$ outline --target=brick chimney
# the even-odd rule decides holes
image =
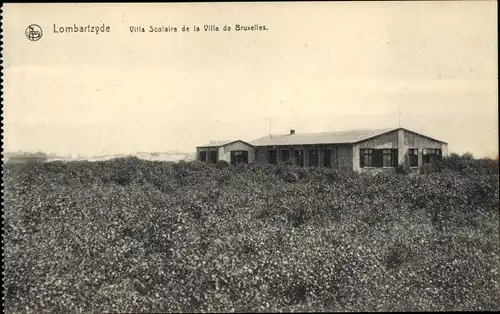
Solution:
[[[295,130],[293,129],[290,130],[290,135],[291,135],[295,134]]]

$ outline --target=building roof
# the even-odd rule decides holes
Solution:
[[[218,147],[226,145],[234,141],[235,140],[218,140],[216,141],[212,141],[208,144],[199,146],[200,147]]]
[[[209,148],[207,147],[213,148],[217,148],[231,144],[237,142],[241,142],[250,146],[254,146],[253,145],[247,142],[240,140],[223,140],[221,141],[211,141],[211,143],[205,145],[199,146],[197,147],[202,148]]]
[[[287,145],[301,145],[324,144],[349,144],[361,142],[377,136],[383,135],[383,134],[398,130],[400,128],[387,128],[383,129],[375,129],[353,130],[331,132],[311,133],[296,133],[292,134],[270,135],[257,139],[250,143],[254,146],[264,146]],[[445,142],[430,138],[431,139],[445,144]],[[407,130],[409,132],[421,135],[422,134]]]

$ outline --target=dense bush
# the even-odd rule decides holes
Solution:
[[[8,165],[4,172],[4,289],[6,313],[79,312],[304,311],[389,311],[500,310],[499,261],[499,176],[492,171],[463,171],[451,166],[425,175],[407,176],[383,174],[375,176],[350,173],[329,169],[297,169],[289,164],[284,172],[272,166],[234,167],[192,162],[170,164],[127,158],[102,162],[36,163]]]
[[[473,172],[480,172],[486,174],[493,173],[498,175],[499,169],[499,160],[491,159],[487,158],[475,159],[472,154],[466,153],[461,156],[457,154],[452,153],[447,157],[443,159],[443,164],[444,168],[456,171],[462,172],[466,171]]]
[[[399,165],[395,168],[395,172],[398,174],[402,174],[406,175],[411,173],[411,170],[409,166],[405,165]]]
[[[286,160],[284,164],[289,167],[295,167],[296,165],[295,161],[292,157],[291,159],[288,159],[287,162]]]
[[[291,171],[287,171],[284,176],[286,181],[291,183],[294,182],[298,182],[299,180],[299,175],[295,172]]]
[[[434,164],[425,164],[420,168],[420,172],[426,174],[434,172],[451,171],[462,173],[468,173],[472,174],[476,173],[487,174],[499,174],[499,160],[495,159],[485,158],[475,159],[471,153],[467,153],[460,155],[453,153]]]
[[[216,166],[219,169],[221,169],[229,167],[231,165],[226,161],[222,160],[218,160],[220,161],[217,161]]]

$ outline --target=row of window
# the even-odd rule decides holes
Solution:
[[[398,149],[360,149],[360,167],[396,167],[398,164]],[[293,158],[297,166],[304,167],[304,161],[303,150],[293,150],[293,157],[289,149],[282,149],[280,152],[280,162],[287,162]],[[441,159],[442,155],[441,149],[422,149],[422,164],[433,163]],[[312,149],[308,149],[308,167],[319,167],[319,149],[316,148]],[[408,165],[411,167],[418,167],[418,161],[419,149],[408,149]],[[217,163],[217,151],[209,151],[207,156],[207,151],[201,151],[199,155],[199,160]],[[248,152],[238,152],[231,153],[231,161],[240,162],[248,162]],[[331,168],[331,149],[325,148],[323,151],[323,158],[322,167]],[[278,160],[277,150],[268,150],[268,163],[276,165]],[[258,160],[259,154],[258,150],[255,151],[255,159]]]
[[[209,151],[208,154],[208,160],[207,157],[207,151],[200,151],[199,156],[199,160],[202,161],[207,161],[212,163],[216,163],[217,161],[217,151]]]
[[[360,168],[369,167],[396,167],[398,163],[398,149],[360,149]]]
[[[235,164],[248,163],[248,151],[244,151],[238,150],[236,151],[231,151],[230,154],[230,159],[232,164]],[[199,161],[209,162],[212,163],[216,163],[218,159],[218,155],[217,151],[209,151],[208,154],[208,160],[207,157],[207,151],[200,151],[199,156]]]
[[[398,149],[360,149],[360,168],[369,167],[396,167],[398,164]],[[441,159],[442,154],[441,149],[422,149],[422,160],[423,164],[434,163]],[[418,149],[408,149],[408,165],[411,167],[418,167],[418,157],[419,153]]]
[[[288,161],[293,160],[297,166],[304,167],[304,159],[303,150],[293,150],[293,156],[291,156],[291,151],[288,149],[281,149],[280,152],[280,161],[284,163]],[[313,149],[308,149],[308,167],[319,167],[319,149],[315,148]],[[323,149],[323,159],[322,166],[327,168],[331,168],[331,149],[325,148],[327,149]],[[267,158],[269,164],[274,164],[275,166],[278,162],[277,150],[268,150],[268,154]],[[255,156],[257,161],[259,157],[259,152],[257,149]]]

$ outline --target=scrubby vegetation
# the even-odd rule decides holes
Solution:
[[[209,165],[193,162],[170,164],[129,158],[100,162],[67,162],[12,164],[4,172],[4,304],[6,313],[81,312],[317,311],[383,311],[500,310],[499,259],[499,190],[498,161],[484,162],[455,156],[427,174],[414,175],[401,168],[398,175],[379,174],[374,176],[320,169],[298,170],[289,165],[285,168],[247,166],[235,167],[225,164]]]

